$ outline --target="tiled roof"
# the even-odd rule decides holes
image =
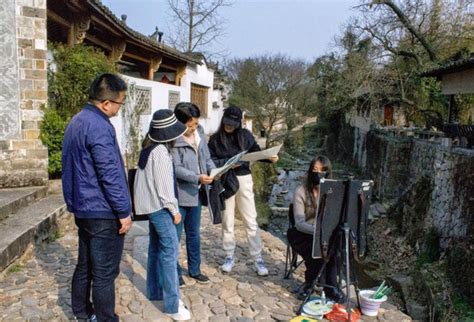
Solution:
[[[87,0],[88,3],[105,16],[110,19],[120,28],[127,34],[131,37],[140,42],[144,43],[149,46],[156,50],[178,59],[183,60],[190,63],[201,64],[202,62],[199,58],[194,56],[183,53],[176,49],[166,45],[158,42],[154,39],[140,33],[127,26],[123,21],[114,15],[110,9],[106,6],[102,4],[100,0]]]
[[[449,73],[463,70],[474,67],[474,54],[471,54],[469,57],[451,62],[426,71],[420,73],[420,76],[425,77],[435,77],[443,75]]]

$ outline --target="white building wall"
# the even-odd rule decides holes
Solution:
[[[191,85],[192,83],[209,88],[208,95],[207,118],[201,116],[200,123],[204,129],[205,133],[209,136],[218,130],[223,111],[223,105],[220,90],[213,90],[214,71],[206,66],[205,63],[201,65],[188,65],[186,72],[181,81],[181,86],[152,81],[125,75],[120,75],[129,83],[134,83],[139,86],[151,89],[151,113],[141,117],[141,132],[143,136],[147,133],[150,121],[154,112],[159,109],[168,109],[170,91],[180,93],[180,101],[191,101]],[[125,141],[123,126],[124,128],[123,120],[121,114],[110,119],[116,130],[117,137],[122,153],[125,153]],[[213,108],[213,102],[217,102],[217,108]]]
[[[168,84],[122,75],[121,75],[129,84],[134,83],[139,86],[146,87],[151,89],[151,113],[149,114],[142,115],[141,120],[141,132],[143,137],[146,134],[153,114],[156,110],[168,108],[169,91],[180,92],[181,101],[190,99],[190,91],[183,87],[174,85]],[[117,116],[110,119],[111,123],[114,125],[117,135],[117,139],[119,143],[122,153],[125,153],[125,140],[123,128],[124,126],[123,120],[120,111]]]
[[[218,130],[222,113],[222,102],[213,88],[214,76],[214,70],[207,67],[205,62],[201,65],[188,65],[186,72],[181,81],[181,87],[187,88],[187,97],[180,99],[190,101],[191,89],[191,84],[193,83],[197,85],[208,87],[208,95],[207,118],[201,116],[200,123],[204,129],[206,135],[209,136]],[[217,109],[212,107],[214,101],[217,101],[219,107]]]

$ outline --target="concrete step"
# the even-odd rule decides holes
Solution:
[[[0,189],[0,220],[2,220],[9,216],[9,215],[14,214],[20,210],[23,207],[27,206],[33,202],[45,197],[47,195],[48,189],[46,186],[41,186],[39,187],[11,188],[12,189]]]
[[[35,243],[39,244],[58,231],[58,221],[64,216],[68,216],[62,195],[51,195],[20,209],[16,214],[8,217],[0,222],[0,230],[2,233],[0,236],[0,272],[23,254],[29,245]]]

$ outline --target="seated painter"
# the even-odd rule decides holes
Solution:
[[[304,295],[311,291],[311,288],[324,262],[323,258],[312,258],[313,235],[315,230],[317,205],[319,197],[319,184],[321,178],[330,178],[332,175],[332,168],[330,160],[324,156],[316,156],[311,162],[304,180],[304,184],[298,187],[294,193],[293,208],[295,223],[295,227],[289,229],[287,233],[287,237],[291,246],[297,253],[303,257],[306,266],[305,277],[305,281],[301,288]],[[335,258],[331,258],[327,264],[320,277],[318,283],[335,287],[324,287],[326,296],[337,302],[343,301],[344,297],[343,293],[337,288],[337,270],[335,262]]]

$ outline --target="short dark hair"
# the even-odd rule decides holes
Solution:
[[[188,102],[179,102],[175,107],[174,112],[177,119],[184,124],[186,123],[193,118],[199,118],[201,114],[199,109],[195,104]]]
[[[98,101],[100,102],[108,99],[112,100],[117,98],[120,92],[125,92],[127,89],[127,84],[122,78],[117,75],[109,73],[105,73],[98,76],[92,83],[89,90],[89,100]]]

